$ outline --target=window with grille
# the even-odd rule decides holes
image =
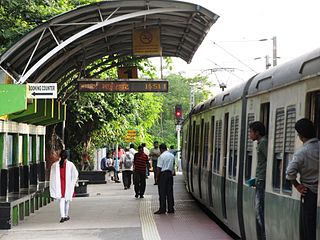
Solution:
[[[211,151],[211,162],[210,164],[212,164],[214,162],[215,152],[215,140],[214,142],[215,138],[214,132],[215,126],[215,118],[213,115],[211,118],[211,145],[212,146]],[[213,165],[211,165],[210,165],[211,167],[211,169],[209,170],[213,171],[212,169]]]
[[[232,175],[235,179],[236,178],[237,172],[237,164],[238,150],[238,146],[239,140],[238,142],[239,136],[239,116],[236,116],[235,119],[234,136],[234,141],[233,158],[233,166]]]
[[[214,166],[214,170],[215,172],[219,172],[220,167],[220,163],[221,145],[221,140],[222,124],[222,120],[218,120],[220,121],[216,121],[216,125],[215,142],[215,151]]]
[[[253,141],[250,139],[249,134],[249,125],[253,122],[254,122],[255,117],[253,113],[249,113],[247,119],[247,133],[246,150],[246,154],[245,171],[245,180],[247,180],[251,179],[252,165],[252,157],[253,145]]]
[[[239,126],[239,116],[237,116],[231,118],[230,136],[229,149],[229,157],[228,174],[230,178],[234,178],[236,177],[237,169],[237,162],[238,146]]]
[[[273,187],[276,189],[280,189],[281,174],[282,170],[283,160],[283,143],[284,137],[285,117],[285,113],[284,108],[279,108],[276,110],[275,123],[275,133],[274,144],[273,165]]]
[[[197,165],[198,165],[199,157],[200,141],[200,125],[196,125],[195,134],[195,145],[194,160],[194,164]]]
[[[286,119],[286,125],[285,129],[286,129],[285,135],[284,154],[284,158],[282,176],[283,181],[282,187],[284,192],[291,192],[292,190],[291,182],[286,179],[286,171],[289,161],[292,159],[294,151],[295,135],[295,128],[294,128],[296,120],[296,110],[295,106],[290,106],[287,108]]]
[[[233,165],[233,159],[234,155],[233,157],[234,145],[234,127],[235,129],[234,123],[235,125],[234,117],[231,117],[230,131],[230,135],[229,150],[229,156],[228,171],[228,175],[230,179],[232,177]]]
[[[203,155],[203,166],[206,167],[207,167],[208,163],[208,155],[209,139],[209,122],[207,122],[205,123],[204,132],[204,145],[203,152],[204,150]]]

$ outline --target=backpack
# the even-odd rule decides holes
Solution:
[[[128,153],[126,153],[126,155],[124,163],[125,168],[127,168],[127,169],[132,167],[133,164],[131,158],[130,159],[130,154]]]
[[[107,169],[106,164],[106,158],[102,158],[100,164],[101,171],[102,170],[106,170]]]

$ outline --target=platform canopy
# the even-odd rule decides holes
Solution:
[[[163,0],[128,0],[124,1],[104,1],[80,7],[60,15],[40,25],[27,34],[0,57],[0,68],[12,77],[15,83],[20,84],[27,82],[37,83],[42,82],[57,82],[60,92],[74,84],[75,80],[65,84],[72,79],[86,78],[88,74],[94,70],[98,73],[125,64],[124,59],[130,55],[134,59],[146,58],[151,56],[133,55],[133,34],[135,30],[158,28],[160,33],[160,43],[162,52],[157,55],[178,57],[189,63],[211,27],[215,23],[219,16],[198,5],[179,1]]]

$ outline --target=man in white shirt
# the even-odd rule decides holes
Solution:
[[[160,206],[159,210],[154,213],[155,214],[165,214],[166,212],[167,206],[168,208],[168,213],[174,213],[174,207],[173,184],[173,179],[174,163],[175,159],[174,155],[170,153],[167,149],[166,145],[164,143],[159,146],[161,154],[158,159],[157,164],[157,175],[158,175],[157,179],[159,186],[159,198]]]

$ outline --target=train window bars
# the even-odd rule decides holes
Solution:
[[[229,178],[231,178],[236,179],[237,169],[237,161],[238,153],[238,149],[239,125],[239,116],[236,116],[231,118],[230,138],[229,149],[229,155],[228,174]]]
[[[290,160],[292,159],[294,151],[295,139],[296,134],[295,133],[295,128],[294,128],[296,120],[296,108],[293,104],[293,106],[289,106],[287,107],[286,118],[285,137],[284,156],[284,158],[282,176],[282,188],[283,192],[291,193],[292,189],[291,183],[286,178],[286,169]]]
[[[209,122],[206,122],[204,128],[204,139],[203,156],[203,165],[206,169],[207,168],[208,162],[208,158],[209,142]]]
[[[253,113],[249,113],[247,119],[247,135],[246,150],[246,154],[245,171],[245,180],[247,180],[251,179],[252,171],[252,157],[253,145],[253,141],[250,139],[249,134],[249,125],[253,122],[254,122],[255,117]]]
[[[291,193],[292,189],[290,182],[286,180],[285,175],[286,169],[289,162],[292,158],[294,151],[295,135],[295,131],[294,127],[296,119],[296,107],[292,105],[287,107],[286,113],[284,107],[276,109],[275,128],[274,150],[273,159],[273,187],[275,191],[280,191],[280,187],[284,193]]]
[[[283,107],[281,108],[276,109],[275,124],[274,146],[273,163],[273,188],[278,191],[280,190],[281,179],[283,162],[283,148],[284,134],[285,116],[285,112]]]
[[[218,120],[217,122],[216,120],[216,124],[215,141],[215,150],[214,167],[214,172],[216,172],[218,173],[220,168],[220,164],[221,146],[221,140],[222,124],[222,120]]]

